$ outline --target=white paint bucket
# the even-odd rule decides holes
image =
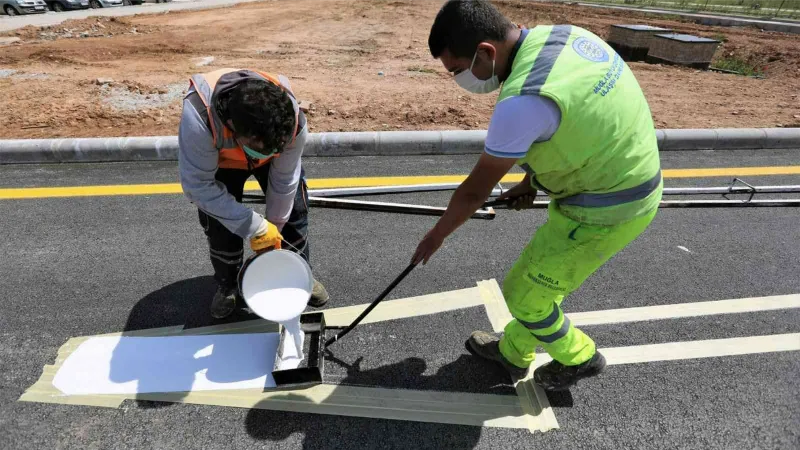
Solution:
[[[305,309],[311,295],[313,287],[313,277],[311,269],[305,260],[296,253],[285,250],[272,250],[251,257],[242,268],[239,277],[239,286],[244,301],[255,314],[267,320],[282,323],[298,318]]]
[[[285,342],[294,342],[294,348],[288,347],[284,344],[283,350],[278,353],[283,355],[281,365],[290,368],[296,367],[304,357],[303,352],[304,335],[300,326],[300,316],[305,309],[313,291],[313,277],[310,267],[304,259],[296,253],[284,250],[272,250],[252,256],[242,267],[239,277],[239,285],[241,294],[249,308],[258,316],[268,320],[280,323],[285,328],[286,336]]]

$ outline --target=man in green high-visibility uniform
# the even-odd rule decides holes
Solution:
[[[585,29],[569,25],[539,26],[529,30],[517,27],[485,0],[461,1],[449,1],[439,11],[430,32],[429,45],[433,57],[438,58],[460,86],[474,93],[486,93],[502,88],[488,129],[484,152],[468,177],[455,192],[444,215],[419,244],[412,261],[425,263],[450,235],[488,199],[492,189],[516,163],[527,172],[523,181],[498,198],[511,200],[515,209],[530,207],[538,188],[549,194],[548,221],[539,228],[505,278],[502,290],[512,317],[501,336],[476,330],[467,341],[467,348],[476,355],[501,363],[516,379],[524,377],[534,359],[536,346],[542,346],[554,360],[536,369],[533,380],[547,390],[564,390],[581,379],[601,373],[606,363],[592,339],[572,325],[561,309],[561,302],[605,262],[639,236],[655,218],[663,187],[655,132],[648,104],[631,70],[605,42]]]

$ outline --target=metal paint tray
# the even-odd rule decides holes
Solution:
[[[301,329],[305,334],[303,345],[303,352],[305,357],[297,368],[281,370],[279,366],[282,359],[286,337],[285,327],[281,326],[280,339],[272,373],[277,389],[293,389],[313,386],[322,383],[323,377],[324,358],[325,324],[324,313],[320,312],[302,314],[300,320]],[[287,345],[294,345],[289,341]]]

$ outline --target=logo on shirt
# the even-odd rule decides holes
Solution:
[[[609,54],[602,46],[585,37],[579,37],[572,44],[573,49],[582,57],[593,62],[605,62],[609,60]]]

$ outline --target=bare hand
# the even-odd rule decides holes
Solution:
[[[496,200],[512,200],[509,204],[509,208],[519,211],[520,210],[533,208],[537,192],[536,188],[532,187],[527,178],[522,182],[498,196]]]
[[[426,264],[432,255],[439,249],[443,242],[444,238],[440,237],[434,230],[430,230],[419,244],[412,258],[412,263],[417,264],[421,263]]]

